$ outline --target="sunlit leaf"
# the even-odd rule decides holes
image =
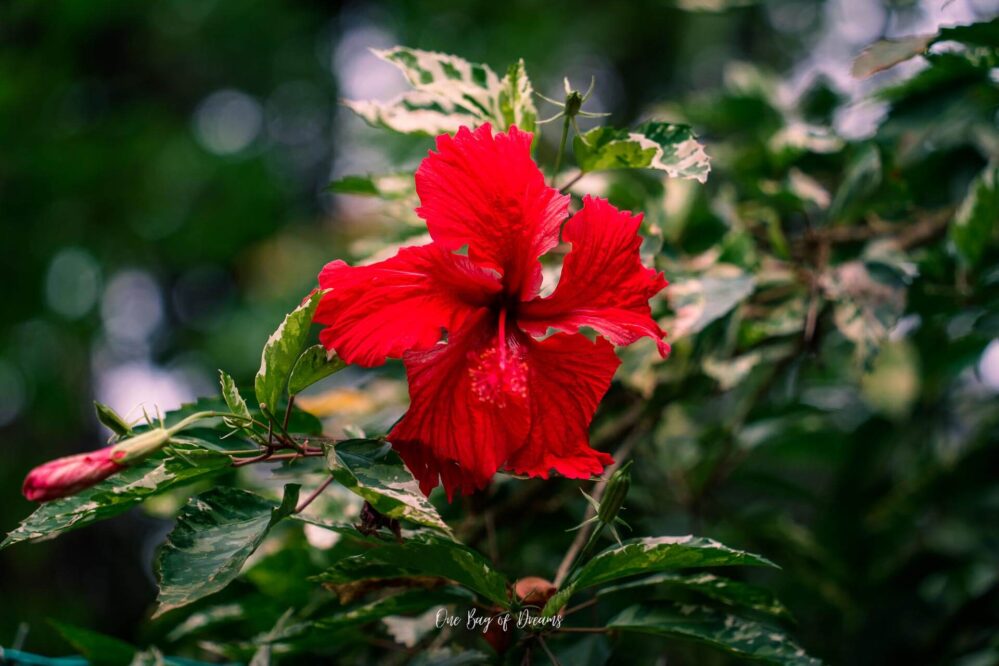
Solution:
[[[295,395],[317,382],[345,368],[347,364],[333,352],[326,350],[323,345],[315,345],[305,350],[298,359],[291,372],[288,384],[288,395]]]
[[[537,111],[533,98],[533,89],[530,81],[527,76],[523,58],[509,66],[506,76],[501,82],[501,89],[499,99],[499,105],[504,121],[504,126],[508,127],[514,125],[525,132],[536,132],[535,142],[539,134],[536,124],[537,118]]]
[[[274,414],[286,392],[290,375],[294,365],[305,347],[309,334],[313,316],[323,292],[316,291],[285,318],[279,327],[266,342],[262,352],[260,368],[255,379],[255,395],[262,409]]]
[[[241,395],[232,377],[227,373],[221,370],[219,371],[222,396],[227,406],[232,413],[247,419],[251,417],[249,409],[246,402]],[[249,422],[236,419],[225,418],[224,421],[228,427],[238,429],[243,428],[247,426]]]
[[[662,636],[681,638],[702,642],[730,653],[770,663],[800,666],[818,666],[821,662],[809,656],[778,627],[709,608],[693,605],[631,605],[609,621],[607,627],[622,631],[644,633]]]
[[[689,126],[652,121],[630,130],[607,127],[598,127],[575,137],[573,145],[577,163],[581,170],[585,172],[611,169],[634,168],[645,168],[661,170],[673,177],[695,179],[703,183],[707,178],[710,168],[709,158]]]
[[[493,70],[484,64],[472,63],[456,56],[402,47],[397,47],[385,50],[374,50],[376,55],[399,68],[406,77],[413,89],[388,102],[362,101],[347,101],[343,103],[370,124],[403,133],[433,135],[456,132],[462,125],[473,127],[489,122],[504,130],[507,125],[499,103],[504,86]]]
[[[374,440],[348,440],[327,446],[327,463],[335,479],[345,487],[363,498],[382,514],[392,518],[401,519],[436,528],[450,534],[450,529],[420,490],[416,480],[387,442]]]

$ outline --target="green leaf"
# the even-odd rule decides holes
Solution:
[[[95,666],[128,666],[132,662],[137,650],[127,643],[116,638],[96,632],[55,621],[48,621],[69,644],[91,663]]]
[[[851,72],[854,77],[865,78],[916,56],[924,53],[934,44],[944,41],[956,41],[967,45],[999,48],[999,18],[989,21],[966,25],[946,27],[935,33],[880,40],[866,47],[854,61]]]
[[[191,499],[178,516],[176,525],[159,551],[156,565],[160,589],[157,608],[154,617],[188,604],[221,590],[238,576],[246,560],[256,549],[274,524],[292,512],[297,502],[299,485],[288,485],[280,506],[247,491],[225,486],[217,487]]]
[[[651,121],[632,130],[598,127],[574,138],[574,150],[578,166],[585,172],[611,169],[634,168],[648,168],[660,170],[675,178],[695,179],[702,183],[706,181],[710,168],[709,158],[689,126]]]
[[[322,379],[335,373],[345,368],[347,364],[332,351],[327,351],[323,345],[315,345],[305,350],[298,359],[291,372],[288,384],[288,395],[294,395]]]
[[[330,183],[326,190],[338,194],[378,197],[384,199],[402,199],[415,195],[415,183],[412,173],[408,174],[372,175],[349,175]]]
[[[378,565],[388,565],[394,568],[397,576],[419,575],[447,578],[504,607],[508,607],[506,578],[492,567],[481,554],[440,534],[426,530],[406,533],[403,543],[389,542],[376,539],[363,539],[369,543],[373,543],[377,546],[364,552],[364,556],[369,562],[353,561],[348,565],[335,566],[328,572],[320,575],[317,579],[332,582],[348,582],[353,579],[386,577],[391,570]],[[329,526],[341,532],[350,533],[334,526]]]
[[[820,277],[819,283],[828,298],[834,301],[833,316],[834,322],[839,331],[856,346],[857,358],[863,365],[869,365],[881,345],[888,337],[890,331],[904,312],[906,304],[906,293],[904,277],[895,270],[877,262],[854,260],[833,267]]]
[[[327,446],[327,464],[336,480],[345,487],[366,500],[379,512],[391,518],[408,520],[415,523],[436,528],[450,534],[450,530],[437,511],[420,490],[418,483],[388,443],[376,440],[348,440]]]
[[[230,466],[230,457],[221,453],[200,448],[174,444],[171,448],[180,455],[166,453],[155,455],[110,477],[98,484],[72,496],[44,503],[9,534],[0,546],[0,550],[21,541],[38,541],[115,516],[133,507],[152,496],[160,494],[182,485],[213,477],[228,470]]]
[[[233,413],[246,419],[250,419],[251,415],[246,402],[242,397],[234,381],[230,375],[219,369],[221,390],[223,398],[229,410]],[[236,429],[242,429],[248,426],[248,422],[235,419],[229,419],[225,418],[224,421],[228,427]]]
[[[443,133],[454,133],[463,125],[474,127],[487,122],[493,123],[498,130],[508,127],[500,108],[500,96],[504,88],[498,76],[487,65],[469,62],[456,56],[401,47],[385,50],[374,50],[375,54],[400,69],[414,89],[388,102],[360,101],[345,101],[344,104],[372,125],[407,134],[423,134],[433,136]]]
[[[98,419],[101,423],[110,429],[115,435],[122,436],[129,436],[132,432],[132,428],[118,413],[109,406],[98,401],[94,401],[94,405]]]
[[[625,609],[606,624],[607,628],[662,636],[683,638],[701,642],[740,656],[777,664],[817,666],[821,662],[810,657],[778,627],[718,611],[713,609],[694,605],[634,605]]]
[[[309,334],[313,317],[323,292],[317,291],[287,316],[277,330],[270,336],[263,349],[260,368],[255,379],[255,395],[262,409],[274,414],[287,390],[289,377],[295,363],[305,347]]]
[[[993,238],[999,218],[999,167],[991,163],[975,178],[960,206],[949,229],[949,236],[959,258],[966,266],[973,267],[979,263],[989,242]]]
[[[880,154],[876,146],[868,144],[861,148],[846,167],[844,178],[834,197],[828,212],[828,219],[835,222],[856,214],[856,208],[878,189],[882,180],[882,163]]]
[[[520,59],[515,63],[509,66],[507,74],[501,82],[501,89],[499,99],[499,107],[504,120],[504,128],[514,125],[523,131],[535,133],[534,141],[536,142],[540,134],[537,130],[537,111],[533,99],[533,89],[526,72],[524,60]]]
[[[773,594],[764,588],[707,573],[687,575],[671,572],[664,572],[643,578],[601,588],[597,593],[598,597],[621,592],[636,593],[648,588],[656,588],[667,591],[693,592],[708,598],[728,605],[747,608],[751,610],[783,619],[791,619],[790,612]]]
[[[333,632],[393,615],[407,615],[421,612],[436,606],[473,601],[474,597],[468,591],[455,587],[447,587],[436,590],[410,590],[380,599],[316,620],[314,624],[315,628],[327,632]]]
[[[828,219],[834,222],[838,222],[855,214],[856,208],[875,192],[881,184],[881,155],[874,144],[866,144],[852,158],[846,168],[843,178],[829,208]]]
[[[544,610],[545,615],[551,615],[558,611],[576,591],[632,575],[667,570],[697,567],[724,566],[777,566],[759,555],[733,549],[711,539],[689,536],[682,537],[661,537],[632,539],[604,550],[585,563],[568,581],[558,593],[549,600]]]
[[[671,337],[677,339],[698,333],[710,324],[728,313],[753,293],[756,282],[752,275],[731,264],[717,264],[711,271],[695,278],[677,280],[669,286],[667,294],[671,307],[676,314],[676,318],[670,330]]]
[[[945,27],[940,30],[938,41],[956,41],[967,45],[999,48],[999,16],[989,21],[978,22],[973,24]]]

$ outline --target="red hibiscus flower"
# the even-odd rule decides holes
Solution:
[[[557,286],[549,297],[538,297],[543,277],[539,258],[557,245],[570,198],[547,186],[529,151],[533,135],[514,129],[494,135],[489,124],[472,131],[463,127],[454,137],[443,135],[416,172],[416,188],[422,205],[416,211],[426,221],[433,243],[401,249],[393,258],[371,265],[352,267],[339,260],[327,264],[319,275],[320,287],[331,290],[321,300],[314,320],[326,326],[320,340],[348,362],[370,367],[382,364],[388,358],[404,358],[412,406],[388,436],[427,494],[442,481],[450,500],[456,489],[468,494],[485,486],[499,469],[546,478],[552,470],[568,478],[584,478],[600,473],[613,458],[588,446],[588,425],[619,364],[612,346],[630,344],[644,335],[655,339],[664,358],[670,349],[651,314],[648,299],[667,285],[663,275],[642,265],[639,255],[639,216],[620,211],[601,199],[585,197],[582,209],[565,223],[561,239],[571,244]],[[600,334],[594,342],[578,332],[585,325]],[[467,245],[467,256],[455,253]]]

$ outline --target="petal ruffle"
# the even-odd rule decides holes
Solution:
[[[528,385],[532,425],[525,444],[508,459],[505,467],[515,473],[548,478],[551,470],[569,478],[585,478],[601,473],[613,460],[609,454],[592,449],[589,445],[589,425],[600,401],[605,393],[620,362],[608,341],[598,337],[594,343],[581,334],[565,334],[559,333],[542,340],[527,340]]]
[[[382,364],[387,357],[398,358],[408,351],[430,349],[442,338],[442,328],[454,335],[469,317],[484,310],[501,288],[498,277],[492,272],[475,265],[466,257],[456,255],[435,244],[400,249],[393,258],[372,265],[351,267],[339,260],[327,264],[319,275],[320,288],[333,290],[323,296],[313,320],[326,326],[320,335],[321,342],[347,362],[369,367]]]
[[[388,437],[427,494],[442,481],[450,501],[456,489],[467,494],[484,487],[514,449],[525,441],[530,427],[530,411],[527,395],[527,368],[523,358],[525,350],[510,337],[502,357],[498,345],[498,328],[495,314],[487,312],[477,316],[447,342],[426,351],[409,353],[405,357],[411,401],[410,408]]]
[[[536,294],[541,282],[539,257],[557,244],[559,228],[567,213],[569,198],[546,185],[542,173],[530,156],[531,135],[511,126],[508,132],[493,134],[490,126],[486,123],[473,132],[463,126],[454,137],[443,135],[437,138],[437,152],[431,151],[415,173],[416,187],[422,205],[416,211],[427,223],[429,232],[435,241],[454,251],[467,244],[470,258],[481,266],[502,272],[506,293],[528,300]]]
[[[668,284],[662,274],[643,265],[639,253],[642,238],[637,234],[642,217],[618,210],[603,199],[584,197],[582,209],[567,222],[563,231],[563,239],[573,245],[564,262],[561,276],[554,292],[548,297],[522,303],[517,320],[523,330],[536,335],[544,334],[549,327],[572,333],[584,326],[591,327],[617,345],[627,345],[644,336],[652,337],[657,343],[660,353],[664,358],[669,352],[669,345],[663,340],[665,333],[652,318],[648,300]]]

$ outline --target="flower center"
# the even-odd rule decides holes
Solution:
[[[473,393],[480,401],[490,403],[503,408],[514,402],[523,401],[527,396],[527,365],[523,357],[523,352],[510,347],[506,335],[506,309],[502,309],[499,314],[497,342],[495,346],[486,349],[479,354],[471,353],[470,358],[470,372]]]

